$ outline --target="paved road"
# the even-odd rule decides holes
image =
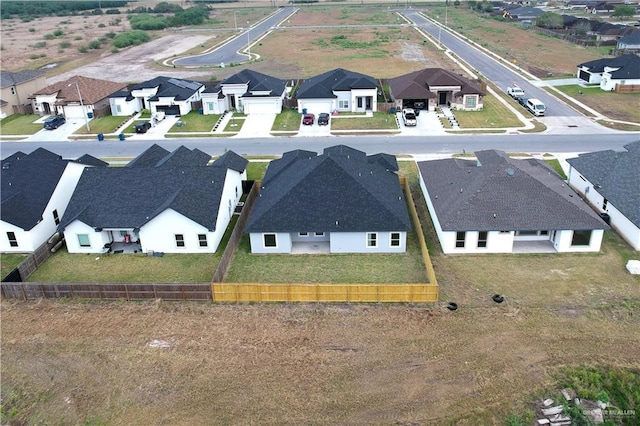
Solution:
[[[382,152],[393,154],[430,155],[443,155],[489,149],[496,149],[508,152],[551,153],[574,153],[589,152],[607,149],[622,150],[623,145],[640,139],[640,133],[630,134],[586,135],[546,135],[532,134],[510,135],[488,135],[484,134],[428,137],[394,136],[353,136],[303,137],[281,137],[248,139],[232,138],[209,138],[197,139],[193,138],[162,140],[127,141],[107,140],[100,142],[92,140],[69,142],[9,142],[5,141],[0,143],[0,157],[4,158],[19,150],[26,153],[31,152],[39,147],[43,147],[66,158],[76,158],[86,153],[99,157],[135,157],[155,142],[170,151],[182,145],[192,148],[198,148],[212,155],[221,155],[227,150],[232,150],[241,155],[280,155],[285,152],[297,149],[302,149],[320,152],[326,147],[341,144],[347,145],[371,154]]]
[[[296,11],[295,7],[278,8],[273,14],[249,28],[241,34],[210,53],[187,57],[175,60],[173,63],[179,66],[220,66],[220,64],[228,64],[236,62],[248,61],[248,55],[237,53],[253,43],[274,27],[278,25]]]
[[[400,13],[435,39],[440,39],[441,43],[469,64],[482,75],[506,92],[506,87],[516,84],[523,88],[527,96],[539,98],[547,107],[547,117],[564,117],[569,126],[574,125],[578,126],[593,125],[591,121],[566,104],[544,90],[532,84],[525,78],[491,56],[461,39],[446,29],[440,27],[429,20],[415,10],[402,10]]]

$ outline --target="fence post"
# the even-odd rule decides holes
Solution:
[[[23,297],[23,298],[26,302],[27,298],[26,293],[24,288],[25,284],[24,282],[22,283],[20,283],[20,287],[22,291]]]

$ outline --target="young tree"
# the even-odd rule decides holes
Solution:
[[[553,29],[563,28],[563,20],[562,16],[556,13],[550,12],[545,12],[537,17],[536,22],[535,20],[535,25],[542,28]]]
[[[635,5],[618,5],[620,6],[616,6],[614,11],[612,14],[613,17],[623,18],[630,17],[634,16],[636,7]]]

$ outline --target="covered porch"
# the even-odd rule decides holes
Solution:
[[[514,240],[513,242],[512,253],[553,253],[557,252],[551,240]]]
[[[330,254],[330,241],[317,241],[315,242],[293,242],[291,249],[291,254]]]
[[[104,245],[104,254],[122,254],[120,253],[129,254],[142,253],[141,244],[138,242],[131,242],[127,243],[123,242],[112,242]]]

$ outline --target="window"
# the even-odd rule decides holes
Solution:
[[[400,233],[394,232],[390,234],[390,246],[393,247],[399,247],[400,245],[401,240],[400,239]]]
[[[299,234],[297,234],[301,237],[306,237],[308,236],[308,232],[299,232]]]
[[[214,103],[212,102],[207,102],[207,107],[208,111],[214,111]]]
[[[185,247],[184,236],[183,234],[175,234],[175,239],[177,248],[178,247]]]
[[[16,93],[15,87],[11,87],[11,94],[13,95],[17,94]]]
[[[571,245],[574,246],[589,246],[590,242],[591,234],[592,230],[575,230],[574,232],[573,230],[573,235]]]
[[[325,233],[324,235],[324,232],[315,232],[315,236],[318,237],[324,237]]]
[[[480,248],[486,248],[487,246],[487,241],[488,235],[487,231],[480,231],[478,234],[478,240],[477,247]]]
[[[126,234],[127,236],[128,231],[124,230],[120,230],[122,231],[119,231],[121,237],[122,236],[124,237]]]
[[[608,200],[605,198],[603,201],[602,209],[606,211],[607,209],[608,204]]]
[[[357,106],[358,108],[362,108],[363,104],[363,100],[362,97],[357,97]]]
[[[465,244],[466,232],[462,231],[458,231],[457,233],[456,231],[456,248],[464,248],[465,246]]]
[[[263,234],[264,246],[265,247],[277,247],[277,243],[276,234]]]
[[[60,223],[59,215],[58,214],[57,210],[53,210],[52,214],[53,214],[54,221],[56,225]]]
[[[348,109],[349,107],[349,101],[347,100],[339,100],[338,105],[339,109]]]
[[[121,105],[117,104],[116,107],[116,111],[117,113],[121,113]]]
[[[549,231],[547,230],[542,230],[541,232],[540,230],[540,235],[543,236],[549,235]]]
[[[537,236],[539,232],[535,231],[516,231],[516,236]]]
[[[18,243],[14,232],[7,232],[7,236],[9,241],[10,247],[18,247]]]
[[[201,247],[208,247],[207,236],[206,234],[198,234],[198,239],[200,248]]]
[[[466,96],[465,99],[465,104],[467,108],[475,108],[476,106],[476,96]]]
[[[88,234],[78,234],[77,236],[80,247],[91,247],[90,242]]]
[[[366,234],[367,241],[366,244],[369,248],[377,247],[377,233],[372,232]]]

